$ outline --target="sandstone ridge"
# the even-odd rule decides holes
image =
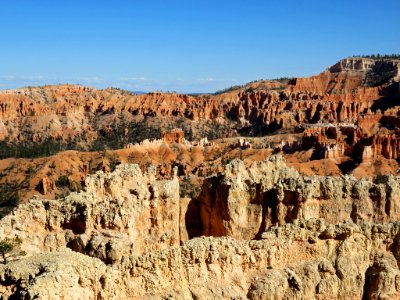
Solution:
[[[294,169],[286,166],[284,159],[280,156],[272,156],[265,161],[253,163],[250,168],[246,168],[241,160],[236,160],[226,166],[224,175],[209,178],[204,182],[202,192],[198,199],[201,209],[201,217],[203,225],[203,234],[215,236],[232,236],[238,239],[252,239],[257,237],[272,226],[281,225],[299,220],[315,218],[323,218],[327,223],[336,224],[351,220],[356,223],[367,221],[378,222],[386,222],[399,219],[400,211],[400,177],[388,175],[378,177],[373,181],[364,179],[358,180],[351,176],[302,176]]]

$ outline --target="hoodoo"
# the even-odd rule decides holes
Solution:
[[[75,85],[59,85],[25,88],[0,92],[0,250],[7,263],[0,264],[0,293],[4,299],[51,299],[56,295],[62,299],[400,299],[400,237],[400,180],[398,176],[400,153],[399,131],[400,121],[399,59],[393,58],[369,58],[355,57],[342,60],[313,77],[257,81],[213,94],[188,95],[173,93],[137,94],[117,89],[102,90]],[[20,241],[17,252],[11,241]]]

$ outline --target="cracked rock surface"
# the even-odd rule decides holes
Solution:
[[[206,179],[198,200],[198,212],[189,210],[190,203],[179,198],[179,181],[174,177],[169,180],[156,180],[152,169],[144,173],[135,165],[121,165],[112,173],[97,173],[86,178],[86,191],[71,194],[64,199],[54,200],[33,200],[20,206],[0,222],[0,237],[20,237],[23,241],[22,248],[28,255],[0,266],[0,299],[255,299],[400,299],[400,259],[399,180],[393,176],[384,176],[372,181],[355,179],[349,176],[335,177],[303,176],[287,166],[281,157],[274,156],[247,169],[241,161],[236,160],[227,165],[224,174]],[[199,217],[198,237],[187,235],[183,213],[192,218]]]

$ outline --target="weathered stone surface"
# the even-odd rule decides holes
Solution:
[[[282,128],[291,128],[302,123],[345,122],[354,123],[361,115],[376,109],[375,102],[386,97],[398,99],[399,94],[398,83],[400,79],[399,60],[376,60],[356,58],[342,60],[318,75],[307,78],[297,78],[285,81],[258,81],[234,90],[215,95],[193,96],[170,93],[151,93],[140,95],[114,89],[99,90],[73,85],[47,86],[6,91],[0,92],[0,139],[20,143],[44,141],[49,138],[69,141],[79,137],[81,144],[88,146],[100,135],[109,135],[119,132],[126,137],[131,133],[126,126],[140,119],[149,117],[159,121],[165,118],[181,118],[193,121],[210,120],[219,124],[234,121],[239,129],[250,128],[254,132],[260,131],[267,132]],[[382,104],[383,110],[388,108]]]
[[[21,248],[31,254],[46,251],[58,251],[68,248],[97,257],[108,263],[116,261],[124,254],[148,252],[165,248],[175,245],[179,245],[180,240],[179,229],[180,208],[179,197],[179,183],[176,177],[171,180],[160,181],[155,179],[154,170],[149,170],[149,174],[143,174],[137,165],[119,165],[113,173],[107,173],[99,172],[86,178],[86,191],[78,193],[73,193],[64,199],[54,200],[32,200],[27,203],[20,205],[17,209],[0,221],[0,237],[18,235],[24,242]]]
[[[283,158],[279,156],[272,156],[265,161],[253,163],[247,170],[241,160],[235,160],[226,166],[224,175],[212,177],[206,180],[199,198],[204,235],[219,236],[230,236],[240,239],[253,239],[272,226],[315,218],[323,218],[327,223],[336,224],[350,220],[357,223],[363,221],[385,222],[400,219],[400,178],[393,176],[382,176],[373,181],[364,179],[358,180],[351,176],[330,177],[318,176],[302,176],[295,170],[286,166]]]
[[[55,184],[60,176],[68,176],[68,185],[61,188],[50,188],[44,196],[50,199],[71,191],[79,191],[84,176],[97,170],[100,162],[104,171],[110,171],[111,157],[143,165],[154,164],[159,165],[159,174],[167,179],[174,164],[179,163],[185,174],[203,177],[217,172],[218,157],[207,153],[188,159],[187,149],[176,155],[169,146],[144,145],[147,139],[160,138],[161,132],[177,126],[184,130],[186,138],[192,140],[223,138],[243,135],[256,136],[274,132],[282,147],[274,145],[273,150],[282,150],[285,154],[293,154],[292,161],[298,170],[308,174],[335,175],[353,172],[358,179],[365,174],[370,177],[379,174],[396,174],[400,152],[399,132],[400,126],[400,112],[399,59],[381,59],[349,58],[341,61],[317,75],[306,78],[257,81],[219,93],[196,96],[158,92],[139,95],[116,89],[99,90],[75,85],[60,85],[0,91],[0,157],[28,157],[51,153],[56,149],[93,150],[129,148],[130,155],[99,152],[95,153],[89,152],[64,155],[73,161],[69,170],[65,165],[50,169],[42,168],[43,158],[30,162],[19,160],[0,163],[0,185],[12,182],[20,186],[19,197],[22,202],[33,197],[38,189],[43,191],[41,180],[46,177]],[[166,134],[164,142],[183,141],[183,131]],[[288,141],[279,134],[287,131],[299,133],[303,130],[303,137],[291,137],[296,140]],[[238,142],[242,150],[252,147],[250,143]],[[214,140],[216,147],[212,150],[215,154],[223,142]],[[231,152],[233,157],[242,157],[242,151]],[[211,168],[207,159],[217,160]],[[32,165],[33,169],[24,171],[26,164]],[[314,151],[311,156],[303,153],[310,150]],[[330,164],[333,168],[325,168],[324,163]],[[142,147],[134,147],[135,143],[140,143]],[[19,172],[17,177],[11,169]],[[203,141],[198,145],[208,145]]]
[[[287,165],[281,156],[272,156],[263,162],[253,163],[249,168],[239,159],[227,164],[222,175],[211,177],[205,181],[196,206],[189,198],[180,199],[178,180],[176,176],[169,180],[156,180],[154,167],[143,173],[137,165],[118,165],[115,171],[106,174],[102,172],[87,177],[84,192],[73,193],[63,199],[53,200],[34,199],[22,205],[0,221],[0,237],[20,237],[23,241],[22,248],[29,255],[0,266],[0,293],[4,298],[33,299],[294,299],[400,299],[400,266],[399,179],[394,176],[381,176],[374,180],[357,180],[350,176],[303,176]],[[209,235],[192,239],[188,225],[197,226],[197,235]],[[201,222],[189,219],[198,216]]]
[[[41,254],[21,260],[12,262],[5,266],[0,266],[1,273],[0,278],[1,283],[0,290],[1,299],[7,299],[13,297],[17,299],[98,299],[96,294],[100,293],[102,285],[100,280],[107,270],[106,265],[99,260],[83,255],[69,251],[64,252],[54,252],[50,254]]]
[[[262,235],[262,239],[255,241],[238,241],[231,238],[197,238],[187,242],[182,246],[136,256],[124,256],[119,263],[109,266],[94,258],[71,252],[55,252],[22,259],[0,267],[0,288],[3,295],[31,299],[36,296],[40,299],[108,299],[112,298],[125,299],[208,299],[212,297],[216,299],[359,299],[395,299],[400,297],[399,281],[400,273],[397,260],[400,230],[400,223],[389,223],[384,225],[369,223],[358,225],[351,223],[340,225],[324,224],[322,219],[314,219],[271,229]],[[331,237],[326,236],[325,231],[331,231]]]

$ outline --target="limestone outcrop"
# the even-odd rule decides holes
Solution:
[[[153,169],[149,169],[149,173],[143,174],[137,165],[119,165],[114,172],[108,173],[99,172],[86,178],[86,190],[79,193],[73,193],[63,199],[53,200],[32,199],[27,203],[22,204],[9,215],[0,220],[0,237],[10,237],[17,236],[23,240],[22,249],[29,254],[35,254],[48,251],[59,251],[67,248],[99,258],[105,262],[111,263],[119,259],[124,254],[136,254],[163,249],[180,244],[180,223],[179,183],[176,177],[170,180],[157,180]]]
[[[21,249],[28,255],[9,259],[8,263],[0,264],[0,299],[311,299],[400,299],[400,181],[398,163],[400,156],[400,59],[347,58],[313,77],[256,81],[246,85],[207,95],[187,95],[157,92],[140,95],[117,89],[98,90],[74,85],[47,86],[0,92],[0,158],[0,221],[0,240],[17,238],[22,240]],[[323,176],[314,174],[335,174],[339,176]]]
[[[160,251],[134,256],[123,256],[121,260],[112,265],[106,265],[97,259],[69,251],[48,253],[26,258],[0,266],[0,291],[3,297],[14,297],[24,299],[129,299],[316,299],[397,299],[400,295],[399,245],[400,227],[399,223],[375,224],[367,222],[360,225],[345,223],[338,225],[325,224],[322,219],[312,219],[273,228],[262,234],[259,240],[235,240],[229,237],[213,238],[196,238],[187,242],[183,245]]]
[[[179,198],[179,179],[156,180],[154,167],[143,174],[137,165],[119,165],[112,173],[99,172],[86,178],[85,191],[71,194],[63,199],[53,200],[34,199],[20,206],[0,221],[0,239],[7,237],[20,237],[23,241],[22,248],[28,254],[0,267],[0,293],[4,298],[39,299],[259,299],[395,299],[400,297],[400,263],[399,178],[384,175],[374,181],[354,179],[350,176],[335,177],[303,176],[287,165],[281,156],[273,156],[264,161],[247,167],[237,159],[226,165],[223,175],[211,177],[205,181],[196,207],[195,199]],[[194,231],[190,226],[197,226],[198,237],[190,236]]]
[[[367,221],[374,222],[384,222],[400,220],[400,178],[389,175],[380,177],[373,181],[364,179],[358,180],[351,176],[302,176],[294,169],[286,166],[283,158],[279,156],[272,156],[265,161],[253,163],[250,168],[246,168],[242,161],[236,160],[226,165],[224,175],[212,177],[206,180],[203,185],[203,189],[198,199],[201,209],[201,216],[203,227],[203,234],[213,236],[231,236],[237,239],[255,239],[271,227],[297,221],[315,218],[323,218],[327,223],[336,224],[351,220],[356,223]]]

